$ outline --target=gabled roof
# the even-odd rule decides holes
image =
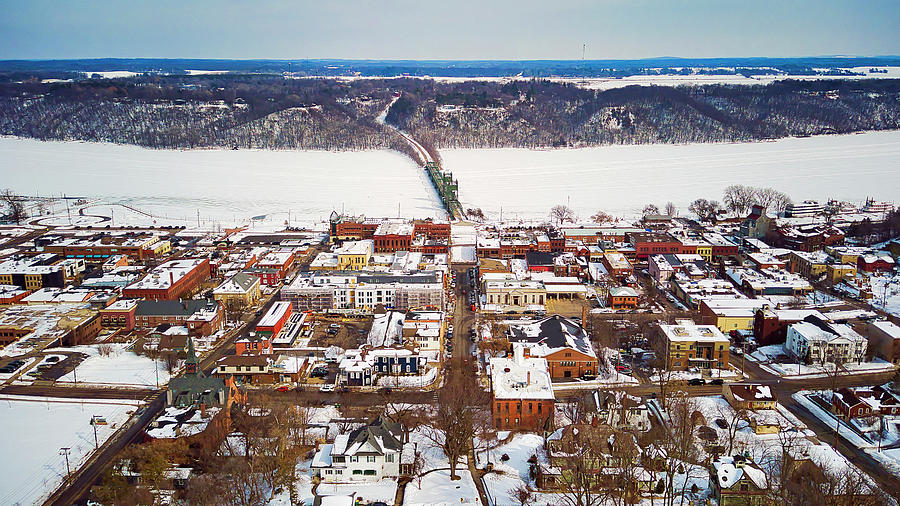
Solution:
[[[358,453],[369,453],[373,451],[382,455],[389,452],[401,452],[403,447],[402,436],[402,429],[399,423],[392,422],[379,416],[366,425],[354,430],[347,435],[341,435],[336,438],[332,454],[352,456]]]
[[[542,356],[562,348],[572,348],[587,355],[596,356],[586,331],[578,324],[573,321],[559,315],[554,315],[528,324],[510,325],[509,329],[510,341],[540,345],[535,347],[530,347],[530,353],[535,356]],[[545,354],[536,353],[541,347],[545,348]]]

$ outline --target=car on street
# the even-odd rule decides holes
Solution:
[[[720,378],[716,378],[709,381],[710,386],[711,385],[722,385],[724,382],[724,380]]]
[[[287,392],[291,390],[291,387],[286,385],[284,385],[277,387],[275,390],[279,392]]]
[[[693,378],[688,380],[688,384],[692,386],[698,386],[706,384],[706,380],[705,380],[701,378]]]

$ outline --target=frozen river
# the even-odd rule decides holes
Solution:
[[[667,201],[672,201],[683,210],[696,198],[721,200],[724,187],[733,184],[773,187],[786,193],[795,200],[835,198],[861,202],[867,197],[895,202],[900,196],[900,130],[857,134],[785,139],[771,142],[747,143],[671,145],[640,145],[551,150],[532,150],[522,149],[442,150],[443,166],[459,179],[460,197],[464,207],[481,207],[487,214],[497,216],[502,205],[504,218],[545,218],[552,206],[568,202],[580,217],[588,217],[598,210],[627,215],[637,214],[646,203],[654,203],[662,209]]]
[[[424,171],[404,155],[389,151],[326,152],[320,151],[208,150],[157,150],[125,145],[77,142],[44,142],[28,139],[0,138],[0,187],[31,195],[76,195],[102,199],[102,203],[123,203],[160,217],[159,222],[196,224],[198,211],[204,223],[215,220],[224,225],[264,215],[283,223],[291,212],[291,220],[313,222],[327,219],[333,209],[376,217],[401,215],[408,217],[440,217],[444,215],[435,192],[431,190]],[[119,222],[140,217],[117,206],[112,209]],[[84,211],[109,216],[110,207],[101,204]]]
[[[112,204],[123,203],[158,217],[156,221],[196,225],[198,211],[204,224],[226,225],[265,215],[269,224],[284,224],[290,212],[291,224],[322,222],[334,209],[371,216],[442,217],[443,211],[423,171],[405,156],[389,151],[342,152],[237,150],[154,150],[131,146],[77,142],[44,142],[26,139],[0,138],[0,188],[33,195],[76,195],[99,199],[96,206],[85,209],[85,214],[114,215],[117,225],[127,221],[145,225],[149,219]],[[552,150],[500,149],[442,150],[444,168],[458,177],[464,207],[479,207],[496,218],[502,206],[504,217],[544,219],[552,205],[569,203],[583,219],[600,209],[619,215],[635,214],[648,202],[661,207],[670,200],[683,209],[697,197],[720,200],[723,187],[732,184],[771,186],[789,194],[795,200],[836,198],[861,202],[867,197],[891,201],[900,196],[900,130],[839,136],[826,136],[740,144],[646,145]],[[75,217],[75,221],[86,225],[90,219]]]

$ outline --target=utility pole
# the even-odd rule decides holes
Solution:
[[[71,473],[69,463],[68,457],[70,452],[71,447],[64,447],[59,449],[59,454],[64,456],[66,464],[67,471],[65,481],[68,481],[69,477]]]
[[[95,450],[97,450],[99,446],[98,443],[97,425],[96,423],[97,415],[93,415],[91,419],[91,422],[90,422],[93,427],[95,442]]]

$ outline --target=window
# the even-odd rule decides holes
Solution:
[[[350,462],[358,462],[358,456],[351,456],[350,458]]]
[[[369,476],[373,476],[377,473],[376,472],[375,470],[368,469],[364,471],[363,474]]]
[[[353,470],[352,474],[355,475],[362,475],[362,470]]]
[[[385,461],[390,463],[394,462],[394,455],[392,454],[388,454],[386,455],[385,456]]]
[[[374,463],[376,461],[376,457],[374,456],[367,456],[366,458],[366,462],[370,463]]]
[[[538,403],[537,406],[537,413],[540,414],[541,414],[542,410],[542,403]]]

